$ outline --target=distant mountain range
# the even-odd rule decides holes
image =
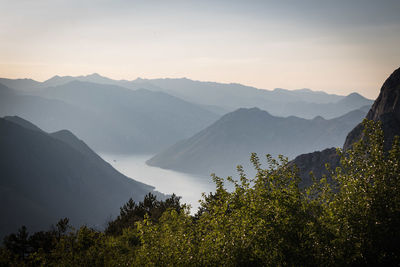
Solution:
[[[289,90],[279,88],[272,90],[265,90],[239,84],[229,84],[209,82],[194,81],[186,78],[176,79],[137,79],[132,81],[122,80],[115,80],[95,74],[91,75],[74,77],[70,76],[55,76],[41,83],[30,79],[0,79],[0,83],[9,87],[17,89],[31,94],[43,88],[64,85],[72,81],[81,81],[102,84],[115,85],[135,90],[140,89],[144,89],[163,92],[189,102],[200,105],[213,112],[222,115],[240,108],[246,108],[257,107],[267,111],[273,115],[278,116],[296,116],[310,119],[320,115],[326,119],[337,117],[366,105],[371,105],[373,101],[365,98],[357,93],[353,93],[347,96],[341,96],[318,91],[313,91],[309,89]]]
[[[66,217],[70,218],[72,224],[78,226],[84,224],[91,226],[100,227],[98,223],[106,223],[107,219],[119,213],[119,208],[131,197],[136,201],[141,201],[148,192],[152,192],[159,196],[164,197],[160,193],[154,192],[154,187],[138,182],[121,174],[92,151],[88,146],[69,131],[64,130],[49,134],[29,122],[18,117],[0,118],[0,209],[1,216],[0,223],[0,236],[15,231],[22,225],[26,225],[30,231],[45,229],[62,218]]]
[[[154,191],[154,187],[138,182],[123,175],[99,157],[89,146],[101,151],[135,153],[161,152],[148,161],[150,165],[187,172],[209,174],[213,172],[221,176],[232,174],[237,163],[248,167],[250,152],[257,152],[261,156],[269,153],[273,155],[282,154],[293,158],[300,153],[291,163],[299,166],[303,179],[308,179],[308,171],[313,171],[318,177],[324,173],[324,164],[328,162],[334,167],[340,163],[334,148],[323,148],[340,146],[345,142],[344,148],[348,149],[356,141],[362,138],[362,125],[355,126],[365,117],[381,122],[385,133],[385,142],[390,145],[395,135],[400,135],[400,68],[384,82],[379,97],[370,109],[371,101],[355,93],[345,96],[330,95],[305,89],[294,91],[279,89],[267,91],[235,84],[204,83],[185,79],[173,79],[117,81],[97,75],[74,77],[55,77],[42,83],[27,79],[0,79],[0,116],[19,115],[0,118],[0,236],[16,230],[22,223],[28,226],[30,231],[42,230],[62,217],[69,217],[74,225],[86,224],[97,227],[119,211],[119,207],[131,197],[138,202],[149,192],[165,197]],[[307,119],[293,116],[281,117],[275,115],[296,112],[307,117],[318,110],[317,116]],[[244,106],[223,116],[219,115],[237,106]],[[328,118],[335,114],[342,115],[332,119],[324,119],[320,114]],[[68,130],[78,134],[84,141],[80,140]],[[269,107],[268,112],[262,107]],[[252,103],[252,108],[246,107]]]
[[[47,131],[70,129],[97,151],[117,153],[159,153],[147,163],[149,164],[183,171],[201,173],[219,172],[229,166],[230,171],[236,164],[248,162],[250,152],[281,154],[291,157],[330,146],[338,146],[342,144],[347,133],[351,129],[364,117],[372,102],[356,93],[344,96],[330,94],[303,89],[291,91],[283,89],[263,90],[238,84],[227,84],[195,81],[187,79],[138,79],[131,81],[110,79],[96,74],[84,76],[56,76],[44,82],[39,82],[29,79],[0,79],[0,91],[0,116],[17,115],[28,119]],[[219,120],[221,114],[227,114]]]
[[[262,156],[268,153],[276,157],[280,154],[293,158],[302,153],[315,151],[330,146],[341,146],[348,132],[358,124],[366,114],[365,110],[355,110],[335,119],[326,120],[321,117],[315,117],[312,121],[292,116],[287,118],[273,116],[267,112],[257,108],[247,109],[243,108],[225,115],[215,123],[191,137],[178,143],[159,153],[146,162],[150,165],[163,168],[192,173],[207,174],[214,172],[218,175],[226,176],[234,174],[235,168],[239,163],[248,168],[251,152],[255,152]]]
[[[282,117],[293,116],[310,119],[320,115],[326,119],[337,117],[366,105],[371,105],[373,101],[365,98],[357,93],[353,93],[348,96],[341,96],[318,91],[313,91],[309,89],[289,90],[284,89],[264,90],[238,84],[227,84],[211,82],[205,82],[195,81],[183,78],[184,79],[138,79],[132,82],[138,85],[138,83],[151,84],[170,94],[191,102],[208,106],[219,107],[229,111],[233,111],[239,108],[248,108],[257,107],[268,112],[273,115]]]
[[[392,73],[387,79],[382,86],[378,97],[373,104],[366,117],[368,120],[380,121],[384,133],[385,149],[389,149],[393,142],[395,136],[400,136],[400,68]],[[334,148],[322,150],[311,153],[300,155],[291,162],[299,167],[301,176],[306,183],[309,183],[309,173],[312,171],[317,178],[326,173],[325,163],[330,163],[332,169],[340,165],[339,158]],[[358,124],[355,128],[350,131],[347,136],[342,149],[347,150],[351,148],[353,144],[363,138],[362,133],[363,128],[362,124]]]
[[[156,92],[143,89],[132,90],[118,86],[76,81],[71,81],[63,85],[36,90],[34,96],[22,94],[21,92],[0,85],[0,116],[17,115],[28,119],[47,131],[56,131],[62,129],[70,129],[97,151],[117,153],[154,153],[184,138],[188,137],[207,126],[219,118],[219,115],[201,107],[161,92]]]
[[[180,142],[155,156],[149,160],[148,164],[156,166],[189,172],[209,173],[214,172],[220,175],[227,175],[226,170],[233,170],[236,164],[243,164],[247,162],[251,152],[258,152],[260,156],[267,153],[274,154],[282,154],[292,156],[303,149],[311,152],[299,155],[290,163],[298,166],[304,184],[310,183],[309,174],[311,170],[317,178],[326,173],[325,163],[329,163],[333,169],[339,165],[339,157],[334,147],[342,147],[346,150],[351,148],[352,144],[362,138],[362,126],[360,122],[366,115],[367,119],[381,122],[385,140],[386,149],[390,148],[395,135],[400,135],[400,67],[390,75],[383,85],[379,96],[375,101],[372,107],[366,106],[335,119],[329,120],[323,120],[320,116],[308,121],[294,117],[282,118],[273,117],[269,113],[256,109],[240,109],[223,117],[211,126],[188,139]]]

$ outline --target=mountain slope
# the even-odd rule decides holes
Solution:
[[[339,96],[316,91],[312,91],[308,89],[292,90],[281,89],[269,90],[264,90],[238,84],[227,84],[211,82],[205,82],[195,81],[184,78],[182,79],[151,79],[147,80],[141,79],[132,82],[137,83],[145,82],[153,84],[167,93],[194,103],[205,105],[218,106],[232,111],[242,107],[245,108],[257,107],[267,111],[273,115],[278,116],[294,116],[310,119],[319,115],[328,119],[337,117],[365,105],[371,105],[372,101],[365,98],[358,94],[351,94],[348,96]]]
[[[5,234],[24,224],[31,230],[36,230],[46,228],[52,223],[63,217],[69,217],[74,225],[86,224],[95,226],[99,223],[105,223],[110,216],[118,214],[119,207],[132,197],[137,201],[142,200],[145,194],[152,192],[154,188],[131,179],[121,174],[103,160],[81,141],[69,132],[49,134],[39,130],[24,127],[12,121],[0,118],[0,209],[2,216],[0,222],[0,236]],[[30,124],[25,121],[23,125]],[[19,118],[19,122],[24,121]]]
[[[0,116],[17,116],[25,118],[39,126],[46,131],[51,132],[67,128],[78,134],[82,138],[92,147],[97,148],[97,144],[100,144],[99,148],[103,147],[107,142],[106,136],[111,130],[107,128],[106,122],[97,114],[87,109],[72,105],[59,100],[43,98],[43,97],[19,94],[19,93],[0,84]],[[102,129],[102,131],[94,131],[94,129]]]
[[[167,79],[138,79],[132,82],[137,84],[148,83],[152,84],[164,90],[169,93],[192,102],[213,105],[220,105],[222,99],[227,106],[235,107],[243,105],[244,101],[250,103],[257,100],[256,97],[261,97],[262,99],[277,102],[288,102],[303,101],[313,103],[329,103],[337,101],[343,98],[343,96],[333,95],[322,92],[315,92],[309,89],[289,90],[278,88],[274,90],[261,90],[253,87],[235,83],[223,83],[196,81],[185,78],[177,79],[165,78]]]
[[[392,73],[383,84],[379,95],[370,109],[366,117],[367,119],[381,122],[381,125],[384,132],[385,146],[387,150],[391,145],[395,136],[400,134],[400,68]],[[327,149],[322,152],[318,151],[308,154],[300,155],[293,160],[291,164],[296,164],[300,169],[300,176],[309,184],[309,172],[312,171],[318,178],[323,174],[327,174],[325,167],[325,163],[330,163],[332,168],[339,166],[339,158],[334,148],[330,149]],[[361,139],[363,128],[362,124],[359,124],[349,132],[344,143],[343,148],[345,150],[350,149],[353,143]],[[319,160],[313,160],[317,158]]]
[[[209,174],[214,171],[219,175],[227,175],[232,173],[238,164],[248,165],[251,152],[256,152],[261,156],[268,153],[274,156],[281,154],[289,157],[293,157],[301,153],[308,152],[323,148],[328,145],[335,146],[342,144],[348,131],[354,127],[365,116],[365,112],[356,110],[336,119],[326,120],[321,117],[317,117],[312,120],[308,120],[295,117],[282,118],[273,116],[268,113],[257,108],[250,109],[240,109],[224,116],[219,120],[207,128],[188,139],[181,141],[150,159],[147,163],[153,166],[193,173]]]
[[[8,121],[12,122],[23,127],[31,130],[40,132],[44,132],[44,131],[32,123],[17,116],[6,116],[2,119],[4,119]]]
[[[14,79],[0,78],[0,84],[1,84],[7,87],[23,91],[30,92],[38,90],[42,85],[42,83],[31,79]]]
[[[133,91],[119,86],[98,84],[86,82],[74,81],[61,86],[49,88],[44,91],[42,95],[49,98],[61,100],[69,104],[83,108],[85,108],[101,117],[107,124],[106,128],[115,131],[112,143],[107,145],[111,148],[112,146],[120,148],[118,150],[127,149],[138,152],[154,152],[189,136],[205,127],[216,120],[219,116],[199,106],[181,100],[168,94],[141,89]]]
[[[369,111],[366,117],[368,120],[381,121],[387,148],[389,148],[393,141],[395,135],[400,135],[400,68],[392,73],[387,79],[382,86],[380,93],[378,97]],[[350,132],[344,145],[344,149],[350,148],[353,143],[362,137],[362,125],[359,125]]]
[[[257,107],[267,111],[276,116],[296,116],[310,119],[319,115],[327,119],[338,117],[352,110],[360,108],[363,105],[371,105],[372,101],[364,98],[358,94],[351,94],[346,97],[308,89],[288,90],[279,88],[272,90],[266,90],[234,83],[227,84],[223,83],[196,81],[184,78],[180,79],[143,79],[139,78],[133,81],[121,80],[115,80],[95,74],[84,76],[78,76],[74,77],[70,76],[55,76],[48,80],[42,83],[34,84],[33,89],[30,84],[21,80],[16,80],[2,79],[13,88],[21,89],[31,92],[41,88],[64,85],[72,81],[80,81],[119,86],[135,90],[143,88],[153,91],[164,92],[189,102],[198,104],[213,112],[218,111],[217,114],[224,114],[242,107],[246,108]]]
[[[75,133],[97,151],[117,153],[153,153],[195,133],[216,120],[220,116],[197,105],[192,104],[161,92],[155,92],[142,89],[133,91],[119,86],[89,83],[85,82],[73,81],[64,85],[40,90],[40,95],[32,96],[22,95],[3,86],[0,90],[4,96],[0,98],[0,115],[16,115],[24,117],[38,125],[46,131],[56,131],[67,128]]]

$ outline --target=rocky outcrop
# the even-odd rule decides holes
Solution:
[[[369,111],[366,117],[368,120],[380,121],[384,132],[385,144],[385,148],[387,149],[391,147],[393,140],[396,135],[400,135],[400,68],[395,70],[384,83],[381,89],[380,94]],[[340,158],[333,147],[322,151],[317,151],[312,153],[304,154],[298,156],[290,163],[296,165],[299,169],[304,186],[311,183],[309,173],[312,171],[315,177],[319,178],[324,174],[328,174],[325,167],[326,162],[330,164],[331,168],[336,168],[340,163]],[[343,146],[344,150],[350,149],[353,144],[362,138],[363,130],[363,125],[359,124],[347,135],[346,140]]]
[[[381,89],[380,94],[369,111],[366,117],[367,119],[381,122],[384,133],[385,141],[385,147],[386,149],[390,147],[395,136],[400,134],[400,68],[395,70],[384,83]],[[362,138],[362,132],[363,128],[361,124],[353,129],[348,135],[345,142],[344,147],[345,150],[351,148],[351,145]]]
[[[295,165],[299,168],[300,176],[302,180],[301,185],[306,186],[311,185],[310,172],[312,172],[316,178],[320,178],[324,175],[330,176],[326,167],[326,163],[330,165],[331,169],[338,167],[340,162],[340,158],[337,153],[336,148],[329,148],[322,151],[318,151],[297,156],[290,164]]]

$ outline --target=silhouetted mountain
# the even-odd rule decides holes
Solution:
[[[3,88],[5,97],[0,98],[0,115],[16,115],[25,117],[47,131],[55,131],[66,128],[76,133],[86,142],[97,151],[133,153],[146,153],[155,152],[191,135],[207,126],[216,120],[219,116],[203,108],[166,94],[142,89],[133,91],[119,86],[89,83],[87,82],[73,81],[64,85],[44,89],[40,92],[41,96],[33,96],[21,95]]]
[[[64,101],[69,104],[87,109],[90,112],[98,115],[103,120],[107,122],[108,128],[115,132],[108,141],[107,147],[109,152],[114,147],[120,150],[125,149],[128,151],[143,152],[154,152],[174,143],[183,138],[187,137],[209,125],[216,120],[219,116],[200,107],[164,93],[151,91],[143,89],[133,91],[119,86],[98,84],[78,81],[74,81],[61,86],[49,88],[44,91],[43,96]],[[82,135],[83,140],[90,140],[90,136]],[[102,145],[97,143],[95,147],[99,147]]]
[[[223,103],[232,108],[243,105],[244,102],[250,104],[254,101],[257,101],[256,97],[261,97],[262,99],[277,102],[290,102],[303,101],[313,103],[328,103],[337,101],[343,98],[342,96],[328,94],[323,92],[315,92],[309,89],[289,90],[278,88],[274,90],[261,90],[254,87],[233,83],[228,84],[222,83],[196,81],[185,78],[177,79],[165,78],[167,79],[139,79],[132,82],[137,83],[143,83],[145,82],[153,84],[169,93],[192,102],[211,105],[222,105],[220,100],[224,100]]]
[[[48,134],[23,119],[15,118],[0,119],[0,211],[2,215],[0,221],[0,236],[15,230],[24,223],[32,231],[46,228],[51,224],[64,217],[69,217],[74,225],[86,224],[99,227],[98,223],[105,223],[110,216],[118,214],[120,208],[131,196],[137,201],[142,200],[145,194],[152,192],[154,188],[124,176],[103,160],[79,139],[70,132],[65,130],[52,134]]]
[[[100,116],[86,109],[53,99],[48,99],[36,96],[22,95],[0,84],[0,116],[15,115],[26,118],[28,120],[33,122],[38,125],[43,129],[50,132],[66,128],[85,136],[90,137],[89,144],[92,145],[103,142],[106,143],[107,139],[104,140],[104,136],[108,135],[109,131],[107,124]],[[102,131],[94,131],[94,129],[102,129]]]
[[[232,174],[236,165],[240,164],[248,166],[251,152],[256,152],[261,156],[268,153],[274,156],[281,154],[289,157],[293,157],[301,153],[314,151],[329,146],[338,146],[344,142],[345,137],[349,130],[359,123],[366,113],[359,110],[353,111],[341,117],[330,120],[326,120],[320,117],[309,120],[296,117],[275,117],[257,108],[250,109],[240,109],[226,115],[212,125],[188,139],[181,141],[150,159],[147,163],[151,165],[185,172],[207,174],[214,172],[220,175]]]
[[[306,118],[312,117],[315,113],[326,118],[332,118],[340,116],[346,113],[356,109],[363,108],[368,105],[371,106],[373,101],[369,100],[358,94],[353,93],[334,103],[321,104],[315,103],[305,104],[301,102],[291,103],[287,104],[287,109],[290,113],[297,112]]]
[[[48,80],[42,83],[34,84],[33,90],[29,83],[24,83],[20,80],[16,80],[12,83],[6,79],[11,88],[23,89],[26,91],[30,91],[51,86],[58,86],[66,84],[72,81],[82,81],[112,85],[116,85],[134,90],[142,88],[154,91],[164,92],[189,102],[198,104],[211,111],[221,115],[242,107],[246,108],[257,107],[267,111],[276,116],[296,116],[310,119],[319,115],[327,119],[333,118],[343,115],[348,112],[359,108],[364,105],[371,105],[372,101],[365,98],[356,93],[350,95],[346,97],[308,89],[288,90],[279,88],[272,90],[264,90],[253,87],[233,83],[229,84],[209,82],[194,81],[186,78],[178,79],[143,79],[139,78],[133,81],[121,80],[115,80],[107,78],[95,73],[87,76],[55,76]]]
[[[94,73],[93,74],[85,76],[75,76],[77,77],[69,76],[59,76],[57,75],[43,82],[42,88],[43,87],[50,87],[63,85],[73,81],[83,81],[96,83],[105,84],[112,84],[113,80],[110,79],[99,75],[100,74]]]
[[[384,83],[381,89],[380,94],[369,111],[366,117],[367,119],[381,122],[385,140],[385,148],[388,149],[391,145],[395,136],[400,134],[400,68],[395,70]],[[334,148],[324,150],[298,156],[292,162],[292,164],[296,164],[300,169],[301,176],[308,184],[309,180],[309,172],[312,171],[318,177],[327,173],[325,169],[325,163],[330,163],[332,168],[339,166],[339,158]],[[362,138],[362,134],[363,128],[362,124],[358,124],[355,128],[350,131],[346,138],[343,148],[345,150],[351,148],[352,144],[358,141]],[[360,98],[353,94],[352,98]]]
[[[39,82],[31,79],[14,79],[0,78],[0,84],[5,86],[9,88],[15,89],[28,92],[34,91],[39,89],[42,88],[42,83]]]
[[[386,148],[391,147],[395,135],[400,135],[400,68],[395,70],[384,83],[378,97],[369,111],[366,117],[367,119],[381,122],[383,131],[384,131],[385,143]],[[363,128],[361,124],[351,131],[348,136],[344,145],[344,149],[350,148],[352,144],[361,138]]]
[[[123,80],[114,80],[100,75],[95,73],[89,75],[83,76],[59,76],[57,75],[45,81],[41,84],[41,88],[51,87],[64,85],[70,82],[75,81],[87,82],[101,84],[114,85],[123,87],[135,90],[146,88],[144,89],[159,91],[160,89],[153,85],[145,82],[141,83],[132,83],[131,81]]]
[[[0,83],[10,88],[29,93],[34,93],[44,88],[57,86],[64,85],[70,82],[74,81],[78,81],[95,83],[112,85],[116,85],[135,90],[144,88],[151,90],[160,91],[161,89],[151,84],[144,81],[139,83],[135,83],[131,81],[125,80],[114,80],[100,75],[95,73],[89,75],[73,76],[60,76],[56,75],[49,79],[43,82],[39,82],[31,79],[14,79],[0,78]]]
[[[371,105],[372,101],[365,98],[357,94],[351,94],[347,97],[329,94],[322,92],[316,92],[309,89],[291,90],[279,89],[271,90],[263,90],[239,84],[227,84],[211,82],[205,82],[195,81],[184,78],[182,79],[154,79],[146,80],[142,79],[134,81],[134,83],[140,83],[145,82],[150,83],[170,94],[191,102],[205,105],[218,106],[231,111],[242,107],[246,108],[257,107],[267,111],[271,114],[277,116],[295,116],[309,119],[319,115],[329,119],[343,115],[364,105]]]
[[[10,121],[23,127],[32,130],[41,132],[45,132],[44,131],[32,123],[17,116],[5,116],[3,119]]]
[[[336,102],[344,98],[344,96],[333,94],[329,94],[325,92],[321,91],[314,91],[310,89],[304,88],[305,89],[289,90],[281,88],[276,88],[272,91],[278,96],[278,94],[282,94],[284,96],[289,97],[289,101],[292,102],[300,101],[312,103],[331,103]]]
[[[345,107],[349,107],[351,108],[355,105],[359,106],[361,107],[366,105],[371,104],[372,101],[364,97],[357,93],[352,93],[350,94],[344,98],[338,101],[337,104],[341,105]]]

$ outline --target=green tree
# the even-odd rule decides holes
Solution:
[[[29,253],[30,248],[28,240],[29,234],[26,227],[22,226],[18,231],[16,234],[9,234],[11,235],[5,237],[4,240],[4,244],[6,248],[21,259],[24,260]]]
[[[372,265],[379,265],[383,266],[396,265],[400,262],[400,159],[399,137],[396,138],[390,151],[384,151],[384,137],[379,123],[364,120],[364,138],[353,145],[352,149],[347,151],[341,151],[341,167],[336,169],[333,177],[337,184],[336,192],[329,208],[331,219],[330,223],[336,238],[332,242],[335,259],[343,259],[343,264]]]
[[[180,202],[180,197],[178,197],[174,194],[165,200],[157,200],[156,196],[150,193],[145,196],[144,200],[136,204],[132,198],[120,208],[120,215],[116,219],[109,222],[105,231],[106,234],[111,235],[121,235],[124,229],[129,227],[134,228],[136,222],[144,220],[145,215],[149,216],[150,219],[154,221],[158,221],[159,219],[166,210],[171,208],[179,212],[183,208]]]
[[[160,201],[150,194],[137,204],[130,199],[121,209],[120,216],[110,224],[104,233],[84,226],[77,230],[69,229],[68,220],[62,220],[50,231],[36,233],[29,237],[26,228],[21,228],[17,234],[12,234],[5,239],[5,247],[0,249],[0,265],[19,266],[133,266],[316,266],[398,266],[400,259],[400,151],[398,137],[389,151],[385,151],[383,134],[378,123],[364,120],[364,138],[353,145],[352,150],[338,151],[341,155],[341,166],[331,171],[332,184],[327,182],[327,177],[318,180],[313,177],[314,184],[305,188],[301,187],[297,168],[293,166],[282,156],[277,160],[267,155],[268,166],[263,168],[256,154],[252,155],[251,160],[257,172],[255,178],[248,178],[242,168],[238,167],[239,179],[213,177],[216,187],[216,192],[202,198],[200,210],[195,216],[191,216],[188,207],[180,204],[179,198],[174,195],[165,201]],[[229,190],[225,183],[232,183],[233,189]]]

